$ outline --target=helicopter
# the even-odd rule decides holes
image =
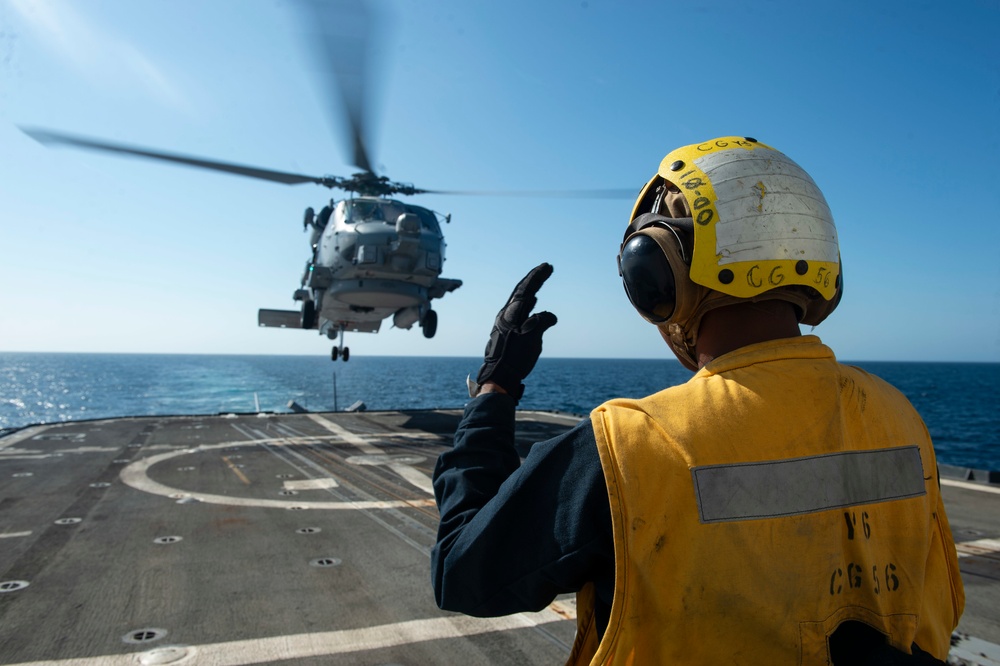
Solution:
[[[339,334],[340,344],[332,349],[331,358],[349,360],[349,348],[343,345],[344,331],[377,333],[383,320],[391,316],[394,327],[408,329],[418,322],[425,338],[433,338],[437,329],[437,312],[431,308],[431,301],[462,286],[461,280],[441,278],[445,244],[437,213],[422,207],[383,197],[366,196],[329,202],[317,215],[311,207],[306,209],[302,226],[311,230],[312,257],[307,263],[300,287],[292,297],[303,304],[300,311],[259,309],[258,324],[264,326],[314,328],[331,338]]]
[[[390,197],[395,194],[456,193],[418,189],[411,184],[394,182],[367,169],[348,178],[333,176],[311,176],[271,170],[147,149],[22,125],[21,130],[42,144],[68,146],[166,161],[289,184],[311,182],[348,191],[353,195],[340,200],[333,199],[317,213],[311,206],[304,211],[303,229],[310,232],[310,254],[293,300],[301,304],[298,310],[259,309],[258,326],[317,330],[338,343],[331,350],[331,360],[350,360],[350,349],[344,345],[344,332],[378,333],[384,320],[391,317],[395,328],[409,329],[418,324],[425,338],[435,337],[438,317],[430,302],[462,286],[462,280],[441,278],[446,243],[440,224],[450,222],[450,216]],[[356,161],[368,166],[367,157],[362,150]]]
[[[258,326],[313,330],[336,342],[331,351],[331,360],[349,361],[351,351],[344,343],[345,332],[379,333],[383,321],[391,317],[393,326],[407,330],[418,324],[425,338],[435,337],[439,319],[431,303],[462,286],[462,280],[441,277],[446,245],[440,224],[450,222],[450,216],[395,198],[424,194],[451,194],[619,198],[631,196],[635,189],[544,192],[506,192],[426,190],[375,173],[368,152],[366,88],[369,79],[365,66],[372,28],[384,26],[371,15],[371,4],[360,0],[302,0],[311,46],[323,70],[334,74],[323,82],[346,122],[347,140],[352,149],[349,162],[361,170],[350,176],[315,176],[268,169],[124,144],[37,127],[19,126],[23,132],[44,145],[63,146],[160,161],[289,185],[312,183],[348,193],[342,200],[332,199],[317,212],[311,207],[305,209],[302,226],[309,234],[310,253],[301,279],[291,298],[300,305],[295,310],[258,309]]]

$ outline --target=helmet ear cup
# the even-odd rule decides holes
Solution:
[[[638,216],[630,225],[618,257],[619,269],[627,296],[632,304],[644,319],[656,325],[667,322],[688,308],[693,300],[689,283],[689,258],[691,254],[691,226],[694,222],[689,218],[675,219],[656,214],[648,213]]]
[[[644,319],[654,324],[666,323],[674,312],[676,303],[676,283],[672,266],[657,242],[647,235],[635,234],[624,243],[619,255],[619,269],[627,296],[632,304]]]

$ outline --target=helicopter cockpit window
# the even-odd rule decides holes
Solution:
[[[384,202],[382,205],[382,214],[384,220],[391,223],[395,223],[399,216],[406,212],[401,204],[394,202]]]
[[[422,207],[394,201],[351,200],[347,202],[345,222],[350,223],[357,223],[363,221],[385,221],[393,225],[400,215],[408,213],[416,215],[419,219],[423,228],[437,235],[441,234],[437,218],[433,212]]]
[[[350,201],[347,209],[346,222],[350,223],[354,223],[373,220],[380,221],[384,220],[382,213],[381,203],[374,201],[356,201]]]
[[[405,212],[415,214],[420,220],[422,227],[436,234],[440,235],[440,229],[435,214],[429,210],[418,206],[406,205]]]

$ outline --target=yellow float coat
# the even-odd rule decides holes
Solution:
[[[828,664],[827,636],[844,620],[859,620],[885,633],[893,645],[909,653],[912,642],[943,660],[965,603],[955,550],[939,490],[936,460],[927,428],[903,395],[881,379],[837,362],[832,352],[813,335],[752,345],[717,358],[686,383],[640,400],[613,400],[593,410],[591,417],[609,494],[615,545],[616,581],[608,628],[599,644],[593,621],[592,589],[588,585],[578,596],[578,633],[570,664]]]

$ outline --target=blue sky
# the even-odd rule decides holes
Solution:
[[[750,135],[790,155],[811,174],[824,192],[838,223],[846,281],[845,298],[837,311],[815,331],[845,360],[1000,361],[1000,168],[1000,2],[991,1],[925,2],[682,2],[380,1],[371,154],[380,172],[431,190],[640,188],[671,148],[724,135]],[[289,308],[309,249],[300,224],[304,207],[322,207],[331,192],[312,185],[288,186],[137,160],[41,146],[16,128],[31,125],[222,160],[309,174],[350,175],[347,147],[323,92],[324,75],[308,57],[293,0],[87,0],[0,0],[0,351],[59,351],[328,354],[330,343],[313,332],[256,328],[257,308]],[[348,335],[352,355],[479,355],[494,317],[521,275],[544,260],[556,268],[539,301],[561,319],[544,340],[548,357],[669,357],[655,329],[636,316],[624,296],[614,261],[632,202],[423,196],[412,201],[451,215],[444,276],[464,280],[462,288],[435,303],[441,320],[434,340],[384,324],[380,335]]]

